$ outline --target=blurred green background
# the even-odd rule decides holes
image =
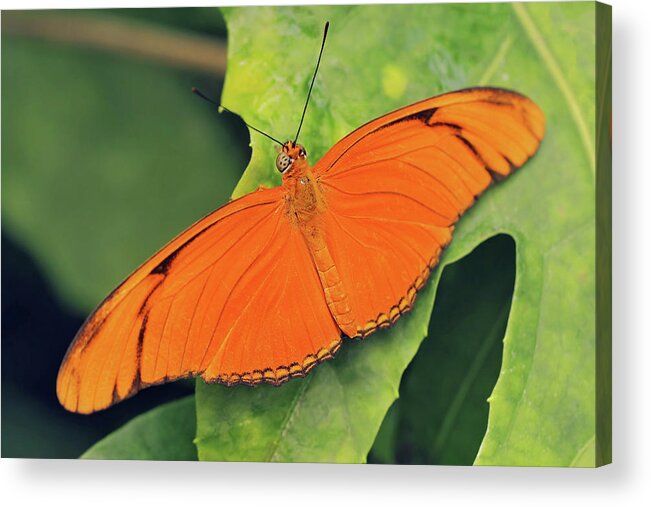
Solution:
[[[218,99],[225,69],[226,28],[218,9],[134,9],[126,10],[2,12],[2,457],[77,457],[99,439],[155,405],[193,393],[191,381],[152,388],[108,410],[88,417],[67,413],[57,403],[54,386],[58,366],[74,334],[92,308],[139,263],[192,222],[227,201],[250,157],[248,131],[237,116],[221,114],[189,93],[193,85]],[[503,336],[512,296],[515,273],[515,247],[512,238],[502,235],[485,242],[466,258],[444,270],[427,338],[403,378],[399,398],[388,414],[369,457],[369,462],[472,464],[486,428],[489,395],[499,374]],[[431,369],[431,357],[450,357],[451,369]]]
[[[248,131],[233,115],[221,115],[190,92],[193,85],[218,98],[223,80],[226,32],[218,9],[128,9],[122,10],[2,12],[2,457],[77,457],[98,439],[141,412],[162,402],[192,392],[192,385],[175,384],[154,389],[109,411],[88,417],[68,413],[57,404],[54,387],[57,369],[68,345],[89,311],[125,276],[165,242],[201,216],[227,201],[249,158]]]

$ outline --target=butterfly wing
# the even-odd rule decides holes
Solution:
[[[537,104],[517,93],[497,88],[474,88],[441,95],[392,112],[359,128],[336,144],[313,168],[329,205],[323,221],[328,247],[346,288],[357,323],[357,336],[366,336],[379,327],[388,326],[411,307],[418,291],[423,285],[451,237],[454,224],[462,214],[491,183],[507,176],[535,153],[544,134],[544,116]]]
[[[329,313],[320,283],[300,231],[291,225],[286,215],[281,187],[254,192],[229,203],[193,225],[143,264],[94,311],[80,330],[65,357],[57,378],[57,394],[62,405],[72,411],[88,413],[105,408],[148,386],[188,376],[201,375],[206,381],[230,384],[240,382],[253,384],[263,380],[277,384],[292,376],[304,375],[312,366],[335,353],[340,343],[340,332]]]

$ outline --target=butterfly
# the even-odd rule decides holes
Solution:
[[[363,125],[336,143],[313,167],[308,164],[306,149],[296,139],[282,143],[263,132],[281,146],[275,162],[283,183],[275,188],[261,188],[228,203],[192,225],[151,257],[110,294],[86,320],[66,353],[57,380],[57,399],[68,410],[87,414],[110,406],[149,386],[191,376],[228,385],[268,383],[278,385],[289,379],[306,375],[314,366],[334,356],[345,338],[362,338],[391,325],[413,307],[415,300],[451,239],[456,221],[493,182],[502,180],[536,153],[544,134],[545,115],[533,101],[516,92],[498,88],[476,87],[435,96],[393,111]],[[316,73],[316,69],[303,113],[304,118]],[[326,25],[317,70],[325,41]]]

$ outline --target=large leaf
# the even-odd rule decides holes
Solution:
[[[197,457],[196,447],[193,443],[196,429],[196,420],[194,407],[195,401],[194,395],[165,404],[135,418],[125,425],[98,442],[81,456],[86,459],[122,459],[145,460],[185,461],[195,461]]]
[[[499,379],[491,396],[488,429],[476,460],[477,464],[524,465],[594,465],[595,392],[594,163],[594,4],[498,4],[228,9],[226,15],[229,32],[229,65],[222,103],[239,112],[246,121],[281,138],[289,138],[295,131],[325,19],[332,21],[330,37],[301,138],[314,161],[339,138],[362,123],[392,109],[441,92],[481,83],[513,88],[535,99],[546,113],[549,129],[539,154],[514,176],[488,192],[460,223],[451,246],[410,316],[403,318],[392,330],[375,334],[365,342],[346,343],[336,359],[319,367],[307,378],[292,381],[279,388],[234,388],[197,384],[197,441],[200,459],[364,462],[386,411],[396,398],[402,374],[424,338],[441,269],[498,232],[510,234],[516,242],[516,280]],[[277,185],[272,144],[253,133],[251,162],[235,192],[238,196],[260,184]],[[434,369],[452,358],[440,357],[431,365]]]

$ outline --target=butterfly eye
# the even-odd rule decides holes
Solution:
[[[278,154],[276,161],[276,166],[280,173],[284,173],[289,167],[293,163],[293,159],[287,154],[283,152]]]

